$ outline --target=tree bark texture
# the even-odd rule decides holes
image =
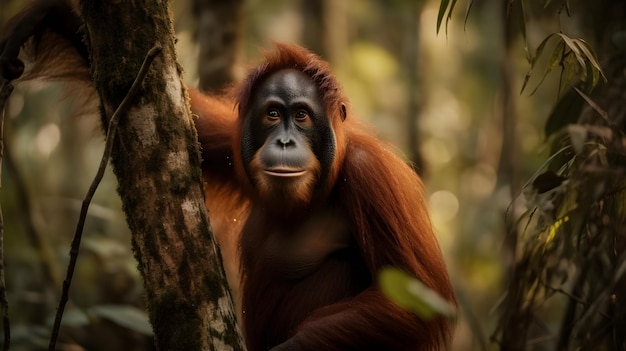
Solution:
[[[219,252],[212,235],[204,201],[197,137],[189,108],[186,91],[181,81],[181,69],[177,62],[168,0],[111,1],[83,0],[80,9],[85,22],[86,42],[90,49],[93,79],[101,100],[104,125],[125,96],[135,77],[147,52],[155,45],[160,45],[163,50],[153,63],[136,100],[121,118],[111,160],[119,183],[118,190],[129,227],[132,232],[132,245],[145,285],[147,307],[158,350],[243,350],[242,339],[237,326],[234,309],[222,266]]]

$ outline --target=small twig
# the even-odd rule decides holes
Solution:
[[[8,351],[10,347],[10,323],[8,311],[9,308],[7,296],[5,276],[4,253],[4,224],[1,206],[0,204],[0,302],[3,312],[2,316],[3,322],[4,343],[2,349],[4,351]],[[0,83],[0,190],[2,186],[1,182],[2,174],[2,162],[4,150],[3,130],[4,124],[4,114],[6,102],[13,91],[13,86],[7,81],[3,79]]]
[[[80,214],[75,233],[71,243],[70,256],[65,279],[63,283],[63,289],[57,310],[49,345],[49,351],[55,350],[56,343],[65,306],[68,300],[68,296],[72,278],[77,259],[86,216],[91,200],[103,177],[110,157],[118,123],[121,115],[128,109],[134,97],[137,93],[147,73],[152,62],[162,50],[161,46],[155,45],[148,53],[145,58],[132,86],[112,116],[107,129],[105,147],[98,171],[88,190],[82,203]]]

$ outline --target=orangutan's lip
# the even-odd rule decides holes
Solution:
[[[306,170],[298,169],[287,167],[272,167],[274,168],[269,168],[264,170],[265,173],[272,176],[277,177],[289,178],[303,176],[306,172]]]

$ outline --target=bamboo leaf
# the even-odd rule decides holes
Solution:
[[[579,95],[604,119],[608,121],[608,114],[593,101],[589,96],[584,93],[579,89],[575,87],[574,88]]]
[[[565,57],[562,64],[563,68],[560,78],[559,93],[560,95],[562,87],[565,87],[581,80],[581,76],[584,74],[581,72],[581,68],[578,64],[577,60],[573,54],[570,51]],[[586,69],[584,65],[582,69]]]
[[[571,219],[567,216],[566,216],[556,220],[553,224],[549,227],[547,237],[546,235],[545,245],[547,246],[555,237],[560,228],[567,222]]]
[[[585,61],[583,57],[583,55],[579,47],[575,44],[575,40],[569,37],[562,33],[558,33],[558,34],[563,40],[570,50],[574,53],[575,57],[579,64],[581,68],[585,68]]]
[[[448,8],[449,2],[449,0],[441,0],[437,20],[437,28],[436,32],[438,35],[441,25],[441,24]],[[450,9],[451,13],[452,9]]]
[[[473,0],[469,0],[467,5],[466,10],[464,21],[464,29],[466,29],[467,23],[469,18],[469,14],[471,9],[474,2]]]
[[[456,4],[457,0],[452,0],[452,4],[451,2],[450,7],[446,20],[446,25],[445,23],[446,29],[446,35],[448,31],[448,25],[449,21],[452,17],[453,10]]]
[[[560,63],[563,56],[564,45],[565,45],[563,40],[559,40],[556,45],[547,63],[546,68],[542,77],[540,81],[537,85],[535,89],[531,93],[532,96],[534,94],[550,72]]]
[[[595,55],[592,50],[586,42],[582,39],[579,39],[575,41],[575,43],[580,49],[584,54],[587,59],[602,77],[606,83],[607,79]]]
[[[552,33],[545,38],[543,40],[539,45],[534,56],[531,60],[530,62],[531,66],[530,70],[528,71],[524,79],[521,90],[520,89],[520,94],[523,93],[531,75],[534,70],[534,68],[539,57],[541,56],[546,45],[549,41],[555,34],[556,33]]]
[[[526,23],[527,19],[526,18],[526,13],[525,4],[524,0],[520,0],[521,12],[521,30],[524,43],[524,48],[526,55],[526,57],[529,62],[531,61],[531,57],[528,44],[527,33]]]
[[[556,33],[551,33],[553,34],[548,35],[540,44],[538,47],[534,57],[531,63],[531,67],[534,67],[535,63],[536,64],[538,57],[540,57],[547,43],[552,37],[556,35]]]
[[[592,64],[589,62],[587,62],[586,69],[586,78],[585,91],[587,92],[591,92],[595,86],[596,86],[599,81],[600,74],[598,70],[594,68]],[[588,78],[591,77],[591,79]]]
[[[570,124],[576,123],[580,114],[584,101],[573,89],[570,89],[559,99],[549,116],[544,127],[544,132],[547,139],[549,137],[554,133],[560,130],[567,125]]]
[[[528,188],[537,177],[545,171],[543,170],[551,167],[551,163],[564,154],[572,148],[571,146],[567,145],[556,151],[543,163],[527,181],[522,187],[522,189]]]
[[[526,86],[529,80],[532,73],[532,69],[525,75],[524,79],[520,92],[521,95],[525,89]]]

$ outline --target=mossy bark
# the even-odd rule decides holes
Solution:
[[[218,249],[211,232],[203,195],[198,143],[185,89],[181,82],[181,69],[177,63],[168,1],[153,0],[109,1],[83,0],[80,7],[85,24],[86,41],[90,49],[93,79],[101,99],[104,125],[125,96],[133,81],[147,52],[156,44],[164,49],[154,62],[135,101],[121,118],[111,160],[119,183],[118,190],[132,235],[132,245],[141,272],[144,279],[148,311],[159,350],[243,350],[242,339],[236,323],[234,308],[223,270]]]

